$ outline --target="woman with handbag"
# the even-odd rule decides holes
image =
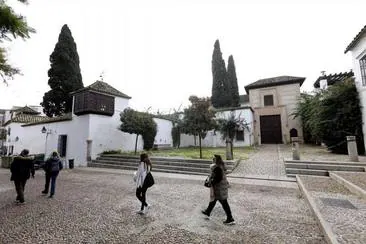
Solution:
[[[211,183],[210,194],[210,202],[206,210],[203,210],[202,213],[208,217],[209,217],[218,199],[221,204],[227,216],[226,220],[222,223],[227,224],[236,224],[232,216],[231,210],[227,200],[228,196],[228,187],[229,185],[225,173],[225,166],[223,161],[220,155],[214,155],[213,161],[214,163],[211,168],[211,174],[210,179]]]
[[[137,188],[136,191],[136,195],[139,200],[141,203],[141,207],[139,211],[136,213],[140,214],[144,214],[145,212],[145,207],[150,209],[150,205],[146,203],[146,190],[154,184],[154,180],[151,174],[151,170],[152,166],[151,162],[147,154],[143,152],[140,156],[140,162],[137,170],[136,177],[136,184]]]

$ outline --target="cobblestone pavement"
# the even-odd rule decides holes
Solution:
[[[237,167],[229,176],[244,177],[272,178],[282,178],[286,179],[285,167],[282,159],[291,157],[291,147],[288,145],[269,145],[265,144],[258,147],[251,152],[247,160],[242,160]]]
[[[328,177],[305,176],[301,176],[301,180],[315,202],[323,218],[329,225],[337,240],[341,244],[357,243],[362,244],[366,243],[366,201],[363,199],[352,193],[342,185],[337,183],[332,179]]]
[[[192,243],[325,243],[321,232],[308,206],[301,197],[296,183],[288,182],[272,182],[237,179],[231,179],[229,202],[237,224],[233,226],[226,226],[221,223],[225,216],[221,206],[217,205],[210,220],[205,220],[199,212],[208,204],[209,190],[202,185],[204,176],[181,176],[177,177],[168,174],[154,173],[156,184],[148,191],[147,198],[152,207],[146,215],[141,216],[135,213],[139,206],[135,194],[134,184],[130,172],[116,170],[80,169],[64,170],[58,178],[55,199],[49,199],[40,195],[43,185],[43,172],[37,171],[36,178],[28,181],[25,194],[27,203],[21,206],[14,204],[15,192],[9,179],[9,171],[0,169],[0,243]]]
[[[259,146],[250,153],[247,160],[242,160],[230,176],[239,177],[250,177],[274,179],[293,179],[286,177],[285,168],[283,160],[292,158],[292,146],[283,144],[273,145],[264,144]],[[300,159],[304,160],[325,161],[342,161],[349,162],[349,158],[348,155],[344,155],[329,153],[325,147],[300,144]],[[359,156],[359,162],[366,162],[366,156]]]

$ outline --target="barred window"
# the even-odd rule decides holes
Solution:
[[[273,95],[264,95],[264,106],[273,106],[274,102],[273,104]]]
[[[361,77],[362,81],[362,85],[365,86],[366,86],[366,55],[362,57],[359,62],[360,64]]]

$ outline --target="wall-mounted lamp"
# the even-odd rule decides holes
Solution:
[[[17,135],[15,139],[16,142],[19,141],[19,137]]]

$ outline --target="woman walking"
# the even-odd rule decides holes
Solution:
[[[48,194],[50,180],[51,182],[51,189],[49,197],[50,198],[54,197],[56,184],[56,179],[59,173],[59,171],[63,169],[63,166],[58,154],[55,150],[53,153],[52,151],[51,157],[46,161],[44,171],[45,169],[45,188],[42,192],[42,194]]]
[[[236,224],[232,216],[231,210],[227,200],[228,196],[228,187],[229,185],[225,173],[225,166],[223,161],[220,155],[214,155],[213,160],[214,164],[211,168],[211,185],[212,183],[210,198],[210,202],[206,210],[203,210],[202,213],[208,217],[210,216],[211,212],[215,206],[217,200],[220,202],[226,214],[227,218],[223,223],[226,224],[231,224],[229,225]]]
[[[152,166],[151,162],[147,154],[143,152],[140,156],[140,161],[136,175],[136,187],[137,187],[136,191],[136,195],[139,200],[141,203],[141,207],[139,211],[136,213],[140,214],[144,214],[145,212],[145,208],[150,208],[150,205],[146,203],[146,192],[149,186],[151,185],[146,184],[145,180],[148,178],[146,176],[150,173]]]

